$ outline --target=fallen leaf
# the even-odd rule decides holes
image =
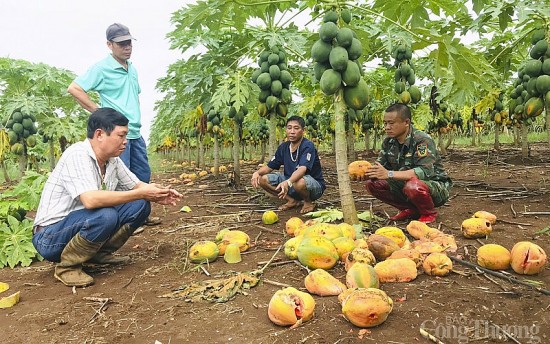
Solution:
[[[180,210],[180,212],[187,212],[185,213],[191,212],[191,208],[188,206],[183,206]]]

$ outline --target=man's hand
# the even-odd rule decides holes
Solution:
[[[251,183],[254,188],[258,188],[260,185],[260,179],[261,177],[259,173],[258,172],[254,172],[251,179]]]
[[[379,162],[376,162],[372,165],[371,165],[365,174],[365,179],[361,179],[361,180],[365,180],[367,178],[381,179],[383,180],[388,179],[388,170],[382,166]]]
[[[287,195],[289,190],[288,181],[284,180],[286,181],[284,181],[277,185],[276,190],[280,190],[278,194],[278,196],[280,199],[284,199]]]
[[[356,176],[356,179],[354,180],[361,181],[365,181],[369,179],[370,179],[366,174],[362,174],[364,175]]]
[[[180,199],[182,195],[174,189],[164,186],[153,183],[151,184],[146,184],[140,188],[144,194],[143,198],[149,201],[157,203],[164,205],[176,205],[176,201]]]
[[[168,187],[168,191],[169,191],[168,195],[163,199],[157,202],[158,204],[165,205],[170,205],[174,206],[176,205],[176,201],[179,201],[183,195],[178,192],[177,190],[173,189],[170,187]]]

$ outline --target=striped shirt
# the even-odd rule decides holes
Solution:
[[[111,158],[107,161],[105,176],[102,178],[100,169],[90,141],[87,139],[70,146],[62,155],[54,170],[49,177],[44,187],[35,219],[34,225],[46,226],[60,221],[71,212],[85,208],[79,197],[83,192],[98,190],[120,191],[131,190],[139,183],[139,179],[126,167],[119,157]]]

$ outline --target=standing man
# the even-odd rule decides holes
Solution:
[[[151,171],[148,161],[145,141],[140,133],[141,123],[141,115],[139,99],[140,88],[137,71],[130,60],[132,52],[132,43],[134,39],[126,26],[116,22],[106,29],[107,47],[112,51],[108,56],[91,67],[85,74],[78,77],[68,86],[68,91],[86,110],[93,112],[101,106],[112,108],[123,114],[129,120],[126,150],[119,156],[129,169],[144,183],[150,183]],[[87,92],[98,91],[100,98],[100,106],[92,101]],[[160,218],[151,218],[145,223],[151,225],[160,223]]]
[[[390,219],[395,221],[413,218],[426,223],[430,223],[436,220],[437,213],[434,208],[441,206],[448,200],[452,182],[443,169],[440,156],[433,139],[427,134],[415,128],[411,122],[411,112],[407,105],[396,103],[386,109],[383,122],[387,136],[383,142],[382,147],[377,160],[366,173],[365,177],[370,178],[365,185],[370,194],[383,202],[392,205],[401,211]]]
[[[128,119],[116,110],[108,108],[99,108],[90,115],[87,126],[87,140],[72,145],[64,152],[44,187],[35,219],[33,230],[33,244],[39,253],[47,260],[58,263],[53,276],[67,286],[83,287],[93,284],[93,278],[82,270],[82,263],[89,262],[104,264],[125,264],[130,258],[111,254],[121,248],[136,229],[141,226],[151,212],[150,201],[165,205],[173,205],[182,195],[175,190],[158,185],[141,182],[126,166],[119,157],[127,146]]]
[[[279,210],[287,210],[297,207],[303,201],[301,213],[308,213],[315,209],[314,201],[321,197],[326,187],[321,168],[320,160],[316,149],[311,141],[303,137],[305,125],[304,119],[298,116],[291,116],[286,123],[286,135],[288,140],[280,145],[271,160],[252,175],[251,183],[254,188],[261,187],[269,193],[287,201],[284,205],[280,206]],[[280,168],[282,164],[284,168],[283,173],[270,173]]]

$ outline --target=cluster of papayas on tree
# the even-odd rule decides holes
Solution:
[[[258,64],[259,66],[253,73],[251,78],[253,82],[257,84],[261,91],[258,96],[259,103],[258,106],[258,112],[260,116],[267,117],[270,112],[275,112],[284,118],[288,113],[288,106],[292,99],[292,94],[290,90],[290,84],[293,80],[287,66],[287,59],[285,51],[281,46],[274,45],[270,46],[268,44],[266,48],[259,56]]]
[[[399,102],[406,104],[412,103],[414,104],[418,103],[421,99],[422,94],[420,89],[415,85],[416,79],[415,69],[412,60],[412,49],[403,45],[399,45],[394,51],[393,56],[395,60],[394,66],[396,66],[395,77],[395,84],[394,91],[398,94]]]
[[[315,79],[319,82],[321,91],[327,95],[332,95],[342,88],[345,102],[348,107],[355,110],[362,110],[370,100],[370,92],[366,82],[362,77],[363,73],[359,59],[363,52],[361,43],[353,30],[342,25],[349,24],[352,18],[350,10],[342,9],[339,14],[334,10],[327,11],[323,18],[323,22],[319,29],[319,38],[313,45],[311,49],[311,56],[315,62],[314,67]]]
[[[545,30],[539,29],[534,32],[531,38],[532,46],[529,53],[530,57],[518,71],[517,79],[513,83],[514,88],[509,95],[511,99],[509,105],[512,123],[515,121],[520,122],[537,117],[544,111],[545,101],[550,102],[550,48],[546,36]]]
[[[11,144],[11,152],[17,155],[22,155],[25,151],[26,147],[34,147],[37,143],[35,134],[37,133],[36,120],[35,116],[21,112],[21,109],[17,109],[12,112],[5,124],[10,146]]]

